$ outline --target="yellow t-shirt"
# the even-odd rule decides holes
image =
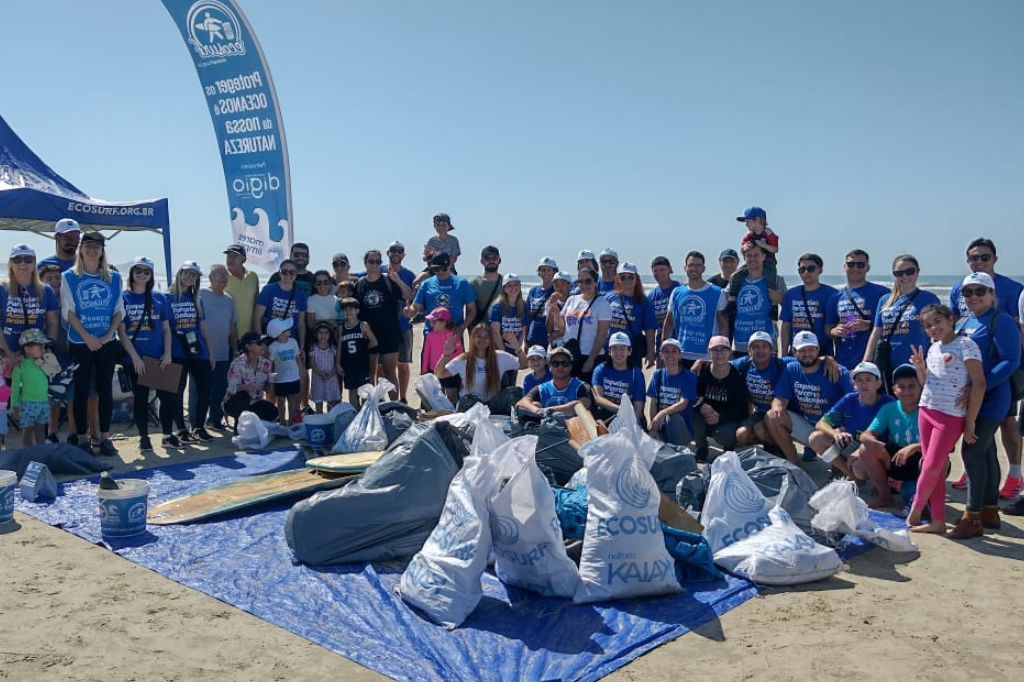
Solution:
[[[240,278],[230,273],[225,292],[231,296],[235,304],[237,331],[239,337],[250,331],[255,331],[253,324],[254,309],[259,290],[259,281],[255,272],[247,270],[244,276]]]

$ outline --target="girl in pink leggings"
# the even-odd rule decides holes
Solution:
[[[975,423],[985,392],[985,382],[980,349],[970,338],[956,335],[954,331],[954,315],[948,306],[933,303],[921,310],[920,319],[932,343],[925,354],[922,346],[912,347],[911,361],[924,388],[920,402],[919,427],[922,449],[922,463],[916,493],[906,523],[913,532],[945,533],[945,494],[944,475],[946,459],[962,434],[966,444],[975,442]],[[921,524],[922,512],[926,504],[930,504],[932,518],[930,523]]]

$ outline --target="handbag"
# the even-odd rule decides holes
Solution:
[[[580,319],[577,330],[576,338],[571,338],[564,343],[563,347],[567,349],[572,354],[574,363],[574,370],[577,365],[582,368],[583,362],[582,358],[583,356],[580,341],[584,321],[590,309],[597,300],[597,294],[588,305]]]
[[[885,333],[887,328],[883,325],[882,338],[878,343],[875,351],[874,362],[882,375],[884,384],[889,390],[892,385],[892,362],[891,355],[892,351],[891,338],[898,326],[908,307],[912,306],[913,300],[921,289],[916,289],[901,307],[897,316],[892,326],[888,328],[888,337]]]
[[[117,365],[115,371],[112,381],[112,395],[115,400],[124,400],[133,395],[133,383],[123,365]]]

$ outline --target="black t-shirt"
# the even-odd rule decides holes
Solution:
[[[739,422],[749,417],[749,395],[745,378],[736,368],[730,365],[728,373],[724,379],[719,379],[712,374],[710,363],[703,366],[698,378],[697,387],[697,397],[704,403],[708,404],[718,412],[722,422]]]
[[[372,283],[365,277],[359,279],[355,285],[354,298],[360,302],[359,319],[368,323],[372,331],[379,341],[382,336],[386,338],[397,338],[400,333],[397,309],[401,300],[401,290],[386,277],[382,276]]]

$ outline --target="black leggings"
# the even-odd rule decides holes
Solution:
[[[88,403],[90,392],[90,383],[94,378],[99,402],[99,432],[109,433],[113,407],[112,382],[116,364],[121,354],[120,342],[111,340],[95,352],[91,351],[86,344],[70,343],[70,354],[72,361],[80,364],[73,374],[75,387],[73,406],[77,435],[82,436],[88,432]]]
[[[975,431],[978,440],[972,444],[962,444],[961,451],[964,467],[968,477],[968,500],[965,509],[970,512],[980,512],[984,506],[996,506],[998,502],[998,494],[1000,475],[1000,469],[995,438],[1000,421],[985,417],[977,417]]]
[[[148,436],[150,387],[138,385],[138,376],[133,365],[130,360],[126,360],[123,367],[131,380],[133,387],[135,424],[140,436]],[[172,392],[156,390],[159,401],[159,416],[163,435],[172,434],[174,417],[179,408],[179,395]]]
[[[211,396],[212,372],[209,359],[194,359],[174,358],[173,362],[181,366],[182,370],[178,391],[180,403],[175,416],[179,429],[184,429],[185,425],[183,409],[186,380],[191,375],[191,390],[196,394],[195,412],[189,415],[192,428],[204,427],[209,409]]]

